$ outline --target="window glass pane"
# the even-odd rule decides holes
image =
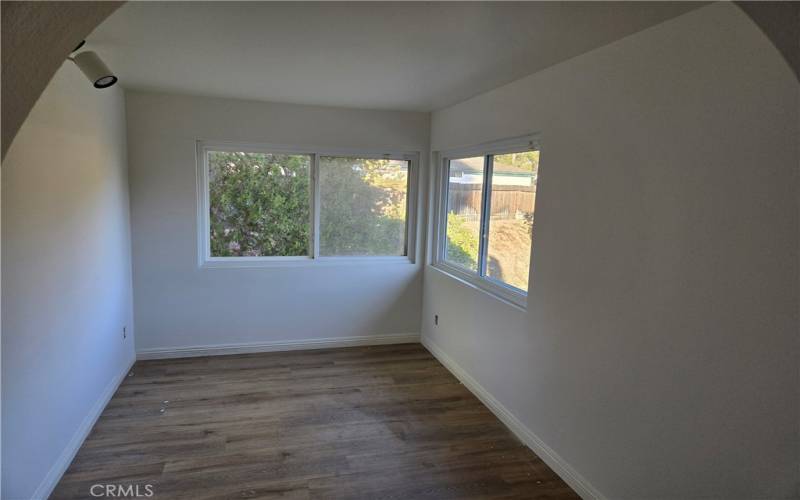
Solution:
[[[539,150],[500,155],[494,155],[491,185],[489,233],[487,253],[486,270],[488,276],[525,291],[528,291],[529,271],[532,241],[532,233],[537,176],[539,163]]]
[[[470,158],[454,159],[449,161],[449,173],[447,199],[447,215],[445,252],[444,257],[445,261],[468,269],[477,272],[480,235],[481,212],[484,176],[484,156]]]
[[[310,173],[311,157],[306,155],[208,151],[211,256],[217,257],[244,256],[304,256],[309,254],[310,204]]]
[[[319,163],[320,187],[320,254],[326,256],[376,255],[399,256],[406,254],[406,214],[409,162],[404,160],[376,159],[322,156]]]

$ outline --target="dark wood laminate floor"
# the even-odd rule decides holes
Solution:
[[[133,376],[124,380],[51,497],[55,499],[91,498],[90,487],[95,484],[139,485],[141,495],[151,483],[155,499],[273,498],[290,499],[574,499],[578,496],[419,344],[381,346],[147,361],[136,362]]]

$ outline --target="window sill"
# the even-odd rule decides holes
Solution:
[[[524,312],[527,312],[527,294],[494,282],[489,279],[477,276],[453,266],[439,262],[434,264],[430,267],[438,272],[467,286],[483,293],[493,298]]]
[[[300,267],[358,266],[389,265],[415,265],[414,261],[406,256],[357,256],[323,257],[314,258],[303,256],[295,257],[222,257],[208,258],[201,261],[199,267],[203,269],[241,269],[264,268]]]

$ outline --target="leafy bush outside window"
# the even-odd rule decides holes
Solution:
[[[310,178],[311,156],[240,152],[208,151],[211,257],[258,256],[302,256],[309,254],[310,220]]]
[[[315,256],[314,237],[318,238],[318,256],[407,256],[409,176],[412,161],[403,159],[333,156],[319,156],[315,164],[315,154],[296,154],[204,149],[205,161],[201,175],[204,180],[203,214],[207,237],[205,255],[210,258],[303,257]],[[314,215],[315,175],[319,207]],[[315,234],[314,217],[319,217],[319,234]]]

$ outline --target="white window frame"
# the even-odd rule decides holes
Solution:
[[[198,266],[202,268],[239,268],[355,264],[415,264],[417,244],[417,223],[419,152],[391,152],[356,149],[311,148],[269,144],[197,140],[197,244]],[[311,157],[310,185],[310,219],[309,253],[304,256],[294,256],[220,257],[211,255],[210,212],[208,158],[208,151],[244,152],[253,153],[307,155]],[[402,160],[409,162],[406,210],[405,256],[321,256],[319,247],[320,211],[319,159],[323,156]]]
[[[442,151],[437,153],[435,190],[434,239],[432,264],[434,268],[449,276],[524,310],[527,306],[528,291],[520,289],[491,277],[486,274],[486,258],[488,238],[489,211],[491,204],[492,163],[489,156],[536,150],[542,152],[539,134],[485,143],[479,145]],[[449,161],[457,159],[475,157],[484,156],[483,189],[480,224],[478,270],[474,272],[466,268],[447,262],[445,258],[446,250],[447,207],[449,182]],[[529,290],[532,282],[529,276]]]

